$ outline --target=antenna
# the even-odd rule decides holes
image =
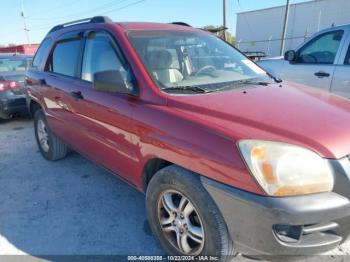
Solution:
[[[23,0],[21,0],[21,16],[23,19],[24,29],[26,36],[28,45],[30,45],[29,32],[30,31],[27,27],[26,21],[26,17],[24,11],[24,7]]]

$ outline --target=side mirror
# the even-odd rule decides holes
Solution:
[[[131,95],[136,96],[139,94],[137,89],[129,79],[131,77],[124,77],[120,71],[116,70],[111,70],[107,71],[104,71],[98,72],[94,74],[93,86],[94,90],[104,92],[118,93],[127,94]],[[126,73],[131,75],[131,72]]]
[[[286,52],[284,56],[284,59],[290,62],[295,62],[297,59],[297,54],[294,50],[290,50]]]

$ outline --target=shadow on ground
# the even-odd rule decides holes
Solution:
[[[22,120],[4,121],[0,122],[0,255],[11,254],[52,255],[137,255],[164,254],[149,231],[145,214],[144,195],[140,193],[117,178],[98,167],[76,153],[71,153],[66,159],[55,162],[48,162],[42,158],[35,143],[31,120]]]

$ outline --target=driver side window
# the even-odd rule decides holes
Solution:
[[[116,70],[121,72],[122,74],[126,74],[126,73],[113,45],[112,40],[107,33],[101,32],[91,32],[87,38],[84,53],[82,69],[82,79],[86,81],[93,82],[94,74],[99,72]]]
[[[341,30],[338,31],[328,32],[317,37],[300,49],[297,61],[298,63],[323,64],[333,64],[341,42],[342,37],[344,32]]]

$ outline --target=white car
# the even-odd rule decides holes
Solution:
[[[296,50],[290,50],[286,52],[284,57],[267,59],[259,61],[258,64],[274,76],[286,80],[301,83],[310,86],[326,90],[344,97],[350,98],[350,24],[346,25],[334,27],[318,32]]]

